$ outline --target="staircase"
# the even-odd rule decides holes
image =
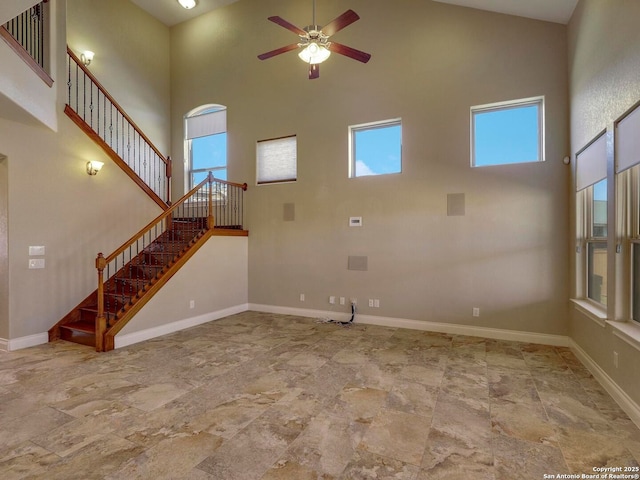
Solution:
[[[104,284],[104,313],[107,328],[111,327],[128,312],[132,310],[154,284],[163,283],[174,273],[175,267],[184,255],[200,246],[203,242],[207,228],[202,218],[176,220],[172,223],[171,228],[164,232]],[[50,339],[57,338],[96,347],[96,318],[99,314],[97,289],[61,321],[57,333],[50,334]]]
[[[171,206],[171,160],[163,156],[70,49],[67,49],[68,65],[68,101],[64,111],[126,174],[162,208],[163,212],[110,255],[97,254],[96,265],[98,276],[97,289],[86,298],[49,330],[49,341],[61,339],[95,347],[97,351],[109,351],[115,349],[115,336],[135,315],[212,235],[248,236],[248,232],[243,229],[243,193],[248,185],[215,179],[210,171],[208,177]]]
[[[115,348],[115,336],[153,296],[212,235],[248,236],[248,232],[242,229],[241,218],[241,192],[247,189],[246,184],[242,185],[215,179],[211,173],[204,181],[140,231],[108,257],[98,254],[96,261],[99,287],[49,330],[49,341],[61,339],[94,347],[99,351],[108,351]]]

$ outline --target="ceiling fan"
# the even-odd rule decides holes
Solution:
[[[316,24],[315,0],[313,0],[313,23],[301,29],[278,16],[267,17],[269,20],[291,31],[299,36],[301,41],[258,55],[259,60],[265,60],[280,54],[300,48],[299,57],[309,65],[309,79],[319,78],[319,64],[328,58],[332,52],[343,55],[367,64],[372,55],[333,41],[329,41],[329,38],[340,30],[353,23],[360,18],[353,10],[348,10],[323,27]]]

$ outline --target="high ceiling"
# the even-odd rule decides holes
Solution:
[[[188,10],[184,9],[176,0],[129,0],[148,12],[167,26],[172,26],[187,20],[198,16],[217,8],[236,2],[237,0],[196,0],[197,4],[195,8]]]
[[[452,4],[484,10],[548,21],[563,24],[567,24],[570,19],[578,0],[433,0],[439,2]]]
[[[574,10],[578,0],[433,0],[445,3],[531,18],[565,24],[568,22]],[[190,10],[186,10],[179,5],[177,0],[130,0],[135,4],[147,11],[167,26],[172,26],[210,11],[216,8],[233,3],[239,0],[197,0],[197,6]]]

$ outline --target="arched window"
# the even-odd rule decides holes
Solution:
[[[215,105],[211,104],[199,107],[190,111],[184,116],[185,138],[185,155],[187,159],[185,163],[185,187],[187,191],[205,179],[209,171],[213,171],[213,175],[218,179],[227,180],[227,144],[226,121],[226,107],[222,105]]]

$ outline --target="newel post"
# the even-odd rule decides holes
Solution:
[[[103,273],[106,265],[106,261],[102,253],[98,253],[96,260],[96,266],[98,273],[98,291],[97,289],[98,311],[95,324],[96,351],[100,352],[104,351],[104,335],[107,329],[106,320],[104,312],[104,278]]]
[[[214,177],[212,172],[210,171],[208,175],[208,216],[207,225],[210,230],[214,228],[215,224],[215,220],[213,214],[213,185]]]

